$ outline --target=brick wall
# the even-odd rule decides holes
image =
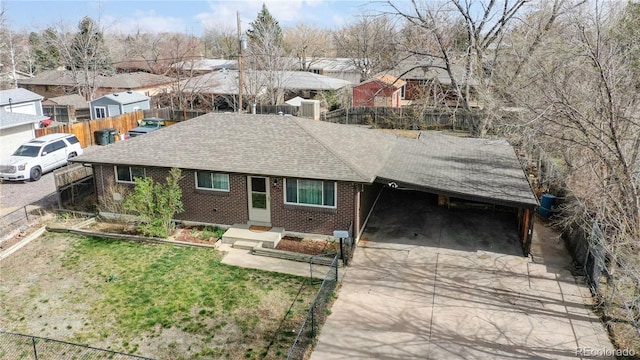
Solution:
[[[333,209],[285,204],[283,190],[283,178],[269,178],[271,220],[273,227],[283,227],[286,231],[317,234],[332,235],[334,230],[347,230],[354,220],[356,195],[360,185],[338,182],[337,187],[337,208]],[[200,190],[195,188],[195,176],[193,170],[183,170],[180,184],[183,190],[183,196],[184,212],[175,216],[176,219],[228,225],[248,222],[248,205],[246,175],[229,174],[230,192]],[[114,167],[110,165],[96,165],[94,169],[99,204],[102,204],[102,197],[107,195],[104,190],[109,181],[115,180]],[[169,170],[164,168],[146,168],[146,176],[151,177],[156,181],[164,182]],[[368,200],[373,192],[377,197],[377,192],[365,190],[364,200]],[[124,184],[132,189],[133,185]],[[371,188],[365,185],[365,189]]]
[[[359,204],[357,218],[357,223],[354,227],[352,236],[357,237],[362,229],[364,223],[373,207],[378,196],[383,187],[382,184],[374,183],[370,185],[362,185],[362,190],[359,194]]]
[[[222,191],[201,190],[195,188],[195,172],[191,170],[184,170],[181,184],[183,191],[183,195],[184,213],[177,215],[177,219],[219,224],[231,225],[235,223],[247,223],[248,219],[248,205],[246,175],[229,174],[229,180],[230,184],[228,192]]]
[[[284,182],[282,178],[271,178],[271,211],[272,225],[276,227],[282,227],[287,231],[328,235],[332,235],[334,230],[347,230],[353,219],[354,212],[355,188],[353,184],[349,183],[338,182],[337,187],[337,209],[293,205],[284,203]],[[277,185],[274,185],[274,179],[277,179]]]

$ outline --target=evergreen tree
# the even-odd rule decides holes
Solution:
[[[29,44],[33,53],[34,63],[34,67],[33,71],[36,73],[46,70],[52,70],[57,69],[60,64],[60,54],[58,49],[55,45],[57,36],[54,30],[49,28],[49,29],[44,30],[42,34],[39,34],[35,32],[31,32],[29,36]]]
[[[252,45],[268,43],[271,45],[275,45],[282,46],[283,40],[283,32],[277,20],[272,16],[264,3],[263,6],[256,19],[250,23],[250,29],[247,31],[248,37]]]
[[[75,35],[71,44],[71,56],[69,64],[67,64],[67,69],[86,71],[100,71],[107,72],[111,71],[113,67],[109,52],[104,43],[103,33],[92,19],[88,17],[84,17],[80,22],[78,26],[78,33]]]

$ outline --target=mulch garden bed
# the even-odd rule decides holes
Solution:
[[[330,253],[336,253],[339,249],[339,244],[335,242],[331,242],[323,240],[304,239],[298,237],[284,236],[279,242],[275,249],[278,250],[288,251],[312,255],[316,255]]]

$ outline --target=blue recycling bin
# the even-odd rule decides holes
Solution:
[[[543,217],[543,218],[547,218],[551,216],[556,205],[556,196],[555,196],[551,194],[543,194],[541,198],[539,210],[539,215]]]

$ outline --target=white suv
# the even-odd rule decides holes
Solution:
[[[20,146],[10,157],[0,160],[0,179],[5,180],[28,180],[35,181],[39,180],[43,173],[47,172],[59,167],[67,164],[68,159],[82,154],[83,150],[79,141],[74,134],[58,133],[36,138]]]

